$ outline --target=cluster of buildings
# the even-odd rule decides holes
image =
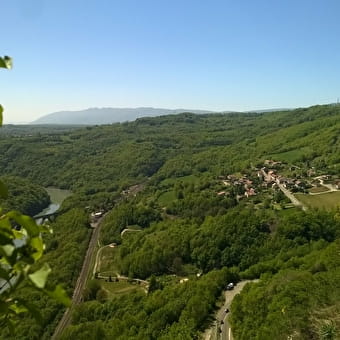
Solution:
[[[242,175],[239,179],[237,176],[233,175],[229,175],[225,176],[220,176],[219,179],[221,179],[223,184],[228,187],[234,186],[235,187],[243,188],[242,191],[244,190],[243,196],[246,197],[255,196],[256,194],[255,187],[254,189],[253,181],[249,179],[247,175]],[[228,195],[228,191],[221,191],[217,193],[218,196],[227,195]],[[239,192],[236,199],[238,199],[242,198],[242,194],[241,196]]]
[[[331,190],[340,190],[340,179],[333,180],[331,175],[324,175],[316,177],[310,180],[305,180],[300,177],[296,178],[290,178],[283,176],[278,173],[278,169],[285,165],[281,162],[269,160],[264,161],[264,167],[258,171],[258,177],[263,180],[264,185],[275,187],[277,185],[281,185],[285,188],[293,192],[306,192],[306,190],[313,187],[322,185]],[[307,176],[310,177],[315,176],[316,172],[314,168],[311,168],[306,171]],[[291,171],[298,169],[301,169],[296,166],[292,166],[288,169]],[[331,184],[325,184],[324,182],[327,182]]]
[[[274,187],[278,185],[282,185],[285,188],[296,192],[300,191],[304,192],[307,188],[311,187],[311,185],[299,178],[291,178],[285,177],[277,173],[277,170],[268,168],[267,167],[263,167],[257,174],[259,178],[263,181],[263,186],[270,187]]]
[[[121,192],[121,195],[126,197],[129,196],[134,196],[134,198],[137,194],[138,193],[143,190],[144,186],[145,185],[139,184],[131,186],[130,187],[126,189]]]
[[[327,175],[311,178],[316,172],[314,168],[307,170],[306,174],[310,179],[306,179],[301,176],[295,176],[292,178],[282,175],[279,172],[288,165],[279,161],[269,160],[265,160],[261,168],[257,168],[253,167],[254,172],[254,176],[243,175],[239,176],[234,175],[220,176],[219,177],[224,186],[232,188],[234,193],[236,192],[236,196],[237,200],[247,197],[255,196],[260,189],[260,187],[265,188],[275,188],[283,190],[286,189],[292,192],[302,192],[306,193],[310,188],[322,185],[332,191],[336,190],[340,190],[340,179],[332,180],[332,177]],[[230,195],[231,190],[225,190],[217,192],[217,196],[223,196]],[[288,169],[291,171],[302,170],[301,168],[293,165]],[[324,184],[324,182],[332,183],[330,184]]]

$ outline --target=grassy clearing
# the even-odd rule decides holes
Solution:
[[[295,194],[296,198],[302,202],[304,204],[311,208],[314,208],[330,210],[340,206],[340,191],[336,191],[338,192],[333,192],[317,195]]]
[[[110,247],[106,247],[102,249],[100,256],[100,266],[98,269],[99,272],[111,272],[115,273],[118,272],[118,268],[117,264],[119,260],[118,252],[118,248],[116,247],[112,248]]]
[[[308,147],[304,147],[304,148],[292,150],[290,151],[279,153],[271,155],[269,156],[273,159],[276,159],[284,161],[291,164],[301,159],[302,156],[310,152],[312,150]]]
[[[101,281],[101,285],[104,290],[108,292],[108,297],[111,298],[118,296],[136,291],[144,291],[144,290],[143,286],[136,284],[129,283],[125,281],[115,282],[111,282]]]
[[[199,182],[200,180],[197,176],[193,175],[187,175],[189,176],[185,176],[176,178],[168,178],[164,180],[160,183],[160,187],[164,189],[162,190],[167,190],[160,194],[158,198],[158,203],[162,206],[167,206],[172,202],[177,199],[176,195],[174,190],[172,190],[177,183],[188,184],[195,184]]]
[[[324,186],[321,185],[321,186],[314,187],[310,189],[309,190],[310,193],[317,193],[329,191],[329,189]]]
[[[176,178],[168,178],[162,181],[160,185],[163,186],[175,185],[177,183],[181,182],[184,184],[189,183],[187,184],[194,183],[194,184],[199,181],[198,177],[197,177],[194,175],[187,175],[189,176],[185,176]]]
[[[158,198],[158,202],[161,206],[165,206],[169,205],[172,201],[176,200],[175,192],[173,191],[165,191],[167,192],[163,192]]]

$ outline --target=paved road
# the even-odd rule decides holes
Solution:
[[[315,177],[315,179],[318,179],[321,185],[325,186],[327,188],[331,191],[337,191],[337,189],[331,184],[325,184],[323,179],[322,176],[318,176],[320,177]]]
[[[280,189],[291,201],[294,205],[302,208],[302,210],[306,211],[307,209],[307,207],[294,196],[290,191],[283,187],[284,186],[277,181],[277,184]]]
[[[218,335],[217,339],[220,340],[233,340],[233,338],[229,322],[228,321],[229,314],[231,304],[234,297],[241,292],[245,285],[250,282],[256,282],[259,280],[246,280],[238,283],[236,287],[233,290],[229,291],[225,291],[225,302],[224,304],[218,312],[216,316],[217,322],[218,331],[217,332]],[[228,312],[225,311],[228,310]]]
[[[90,270],[91,259],[93,258],[95,251],[100,232],[102,217],[95,222],[90,224],[93,229],[88,247],[81,271],[76,283],[72,298],[72,304],[70,308],[67,308],[54,333],[51,340],[57,340],[60,336],[65,328],[70,324],[71,320],[71,314],[73,307],[79,304],[82,300],[82,294],[85,287],[86,283]]]
[[[289,200],[296,206],[301,207],[304,211],[307,210],[307,207],[303,204],[288,190],[281,184],[280,183],[278,179],[276,179],[276,183],[280,189]],[[268,174],[262,169],[261,170],[261,171],[267,181],[269,181],[273,180],[271,176]]]

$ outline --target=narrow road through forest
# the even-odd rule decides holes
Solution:
[[[217,318],[221,328],[220,337],[221,340],[232,340],[233,338],[230,325],[228,321],[228,316],[229,318],[231,304],[234,297],[241,292],[245,285],[250,282],[256,282],[256,280],[252,281],[245,280],[238,283],[233,290],[227,291],[225,291],[225,303],[218,313]]]
[[[82,301],[82,294],[85,287],[88,276],[89,276],[91,260],[94,256],[100,232],[102,217],[95,222],[90,224],[93,229],[84,261],[82,267],[81,271],[76,283],[72,298],[72,303],[71,307],[66,309],[63,316],[55,330],[51,340],[57,340],[61,335],[64,329],[70,324],[71,320],[72,309]]]
[[[225,300],[223,305],[216,314],[216,320],[211,328],[205,331],[203,338],[205,340],[233,340],[231,328],[228,319],[230,312],[230,308],[234,297],[241,292],[245,285],[252,282],[258,282],[257,278],[256,280],[245,280],[240,282],[235,286],[233,290],[228,290],[224,292],[224,296]]]

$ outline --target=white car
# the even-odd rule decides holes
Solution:
[[[227,287],[226,285],[226,290],[233,290],[234,288],[234,283],[228,283]]]

